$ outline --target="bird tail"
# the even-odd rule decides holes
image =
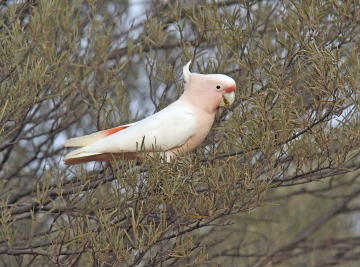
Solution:
[[[131,124],[125,125],[101,131],[88,135],[80,137],[72,138],[66,141],[64,145],[66,147],[82,147],[75,150],[67,154],[64,159],[64,163],[68,165],[72,165],[77,164],[84,163],[92,161],[112,161],[119,158],[123,157],[123,153],[119,154],[106,153],[92,152],[88,151],[87,146],[95,143],[103,138],[125,129],[129,127],[135,123]],[[129,158],[133,158],[135,157],[129,152]]]
[[[84,151],[84,148],[80,148],[67,154],[64,159],[64,163],[68,165],[72,165],[90,162],[94,161],[99,162],[111,161],[118,160],[127,160],[125,161],[138,159],[139,157],[136,152],[120,153],[108,153],[88,152]]]
[[[71,165],[93,161],[103,153],[91,152],[86,152],[84,148],[79,148],[67,154],[64,159],[64,163],[68,165]],[[76,139],[78,138],[74,138],[72,139]]]

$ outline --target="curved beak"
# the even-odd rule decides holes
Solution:
[[[224,94],[221,101],[219,106],[222,107],[224,107],[232,105],[235,100],[235,91],[232,91],[232,92]]]

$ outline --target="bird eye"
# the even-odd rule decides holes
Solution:
[[[220,85],[217,85],[216,88],[217,89],[219,90],[221,87]]]

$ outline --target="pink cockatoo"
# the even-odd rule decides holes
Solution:
[[[216,112],[220,106],[229,106],[234,102],[235,98],[236,84],[234,80],[226,75],[216,74],[212,74],[204,75],[190,72],[189,69],[190,62],[183,67],[183,72],[185,83],[184,92],[178,100],[160,111],[144,119],[134,123],[105,130],[81,137],[74,138],[70,139],[65,143],[64,147],[81,147],[69,153],[65,156],[64,162],[69,165],[78,164],[93,161],[108,161],[125,159],[130,160],[140,158],[141,148],[145,148],[148,153],[151,151],[163,152],[166,159],[174,158],[180,154],[193,151],[197,146],[201,144],[208,134],[213,124]]]

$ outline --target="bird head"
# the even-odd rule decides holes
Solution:
[[[219,74],[210,74],[204,75],[190,72],[189,67],[191,63],[190,60],[183,68],[184,79],[186,83],[191,83],[194,88],[198,91],[200,91],[204,93],[208,96],[215,100],[218,99],[218,106],[223,107],[230,106],[235,100],[236,84],[234,80],[230,77],[225,75]]]

